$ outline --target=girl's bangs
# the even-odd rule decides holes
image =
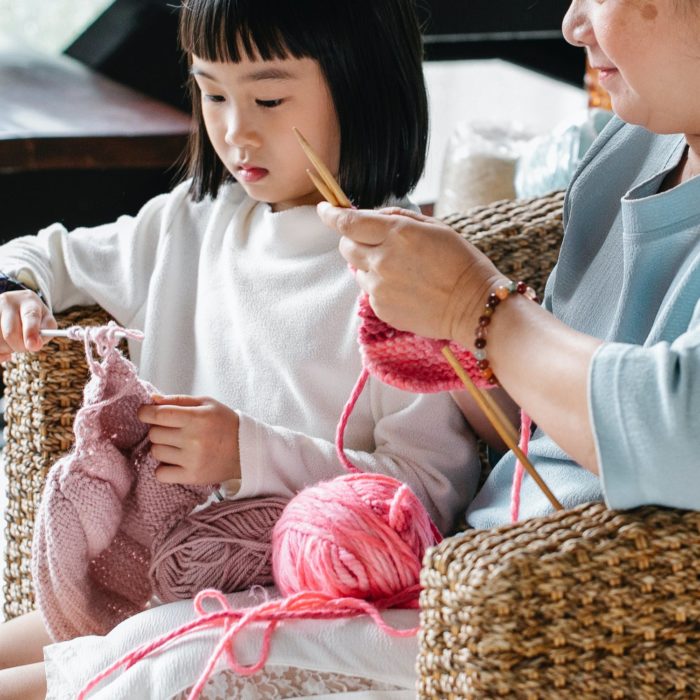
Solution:
[[[251,60],[265,60],[309,57],[311,52],[303,48],[300,38],[306,33],[303,26],[296,26],[292,13],[273,18],[259,7],[265,4],[250,0],[190,0],[183,4],[180,31],[180,43],[184,51],[211,62],[239,62],[244,58]]]

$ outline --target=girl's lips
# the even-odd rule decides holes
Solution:
[[[240,167],[236,169],[236,178],[240,181],[248,183],[253,183],[259,181],[267,175],[269,171],[265,168],[253,167],[249,168]]]

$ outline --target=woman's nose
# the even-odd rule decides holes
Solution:
[[[562,29],[565,38],[567,42],[575,46],[584,47],[590,46],[594,40],[591,24],[588,15],[588,4],[589,0],[572,0],[571,4],[563,20]]]

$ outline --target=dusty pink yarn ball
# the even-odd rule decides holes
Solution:
[[[273,574],[278,588],[286,596],[303,591],[319,592],[334,597],[353,597],[373,602],[387,601],[410,592],[415,597],[422,559],[426,549],[441,538],[423,505],[407,486],[388,476],[362,473],[344,476],[307,488],[290,501],[273,530],[272,539]]]

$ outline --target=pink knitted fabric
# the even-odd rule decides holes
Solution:
[[[397,388],[417,393],[433,393],[464,389],[463,383],[441,352],[447,344],[459,362],[477,387],[489,389],[494,386],[482,377],[473,354],[462,346],[452,341],[430,339],[394,328],[377,317],[370,305],[368,295],[363,293],[358,300],[358,314],[361,319],[358,337],[363,365],[363,369],[340,418],[336,435],[336,447],[339,458],[347,469],[354,470],[344,453],[344,433],[352,411],[370,375]],[[515,523],[519,518],[520,497],[524,467],[517,459],[514,473],[511,497],[511,519]],[[520,450],[527,455],[531,422],[526,413],[522,412]]]
[[[149,453],[148,426],[136,418],[138,406],[151,402],[152,387],[138,379],[135,367],[116,350],[118,327],[112,323],[107,327],[83,333],[92,376],[84,391],[84,402],[74,421],[75,445],[72,451],[57,462],[50,471],[42,498],[35,527],[32,556],[32,572],[37,602],[50,636],[57,641],[89,634],[104,634],[126,618],[144,609],[152,593],[148,575],[151,544],[160,533],[168,530],[211,494],[212,487],[163,484],[155,480],[154,471],[158,464]],[[93,359],[90,342],[95,343],[102,360]],[[127,331],[129,337],[137,337],[137,332]]]
[[[361,321],[358,336],[363,365],[368,372],[385,383],[400,389],[418,393],[433,393],[463,389],[463,384],[440,351],[447,344],[477,386],[487,388],[492,386],[482,377],[472,353],[457,343],[427,338],[395,329],[377,317],[370,305],[367,294],[359,296],[359,314]]]

